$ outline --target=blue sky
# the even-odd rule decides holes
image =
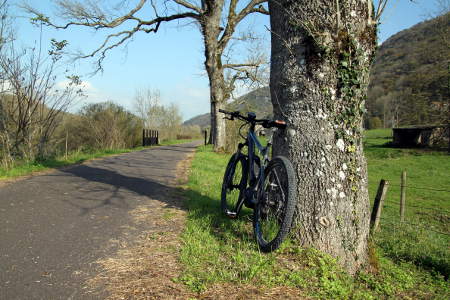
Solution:
[[[111,51],[104,62],[104,73],[93,76],[87,76],[93,70],[91,62],[82,61],[69,65],[76,73],[82,75],[88,97],[83,103],[111,100],[133,111],[133,99],[136,89],[151,88],[160,90],[163,103],[168,104],[172,102],[178,104],[185,120],[199,114],[210,112],[208,80],[203,69],[203,51],[201,35],[194,25],[180,27],[175,24],[164,24],[156,34],[138,33],[126,49],[121,48]],[[382,18],[379,35],[380,43],[399,31],[410,27],[426,19],[428,15],[436,10],[437,5],[435,0],[390,0]],[[65,39],[69,41],[71,50],[81,50],[85,52],[93,49],[100,44],[102,35],[88,30],[83,30],[78,27],[71,30],[61,30],[57,31],[47,28],[43,29],[42,40],[44,45],[49,45],[51,37],[60,40]],[[39,28],[30,25],[28,17],[17,8],[13,6],[13,14],[17,16],[17,31],[20,45],[29,46],[38,42],[40,37]],[[50,15],[54,12],[51,0],[27,0],[31,5]],[[268,35],[264,26],[268,24],[268,17],[263,16],[247,21],[256,25],[260,33]],[[21,3],[21,0],[15,0],[10,3]],[[243,27],[249,26],[246,22]]]

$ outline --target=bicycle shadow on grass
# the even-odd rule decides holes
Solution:
[[[203,195],[192,189],[185,190],[186,200],[186,207],[188,211],[188,218],[192,219],[220,243],[230,243],[248,242],[257,249],[256,245],[254,241],[252,222],[253,215],[253,211],[244,207],[237,219],[229,219],[222,211],[219,200]]]

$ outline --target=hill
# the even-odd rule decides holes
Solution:
[[[269,87],[262,87],[248,93],[242,96],[231,102],[227,105],[227,109],[233,111],[238,110],[244,112],[250,111],[255,112],[258,118],[264,118],[272,116],[272,106],[271,104]],[[197,125],[202,128],[210,126],[210,114],[206,113],[192,118],[184,122],[183,125],[189,126],[192,125]]]
[[[393,127],[407,125],[419,125],[441,123],[445,122],[448,115],[448,62],[450,58],[450,44],[448,40],[450,33],[450,13],[438,17],[418,24],[408,29],[395,34],[383,43],[378,50],[371,72],[367,103],[368,117],[379,119],[384,127]]]
[[[203,129],[206,127],[210,126],[210,113],[204,113],[206,114],[199,115],[192,118],[188,120],[183,123],[184,126],[192,126],[196,125],[201,126],[199,127]]]
[[[258,118],[266,118],[272,116],[273,112],[270,95],[269,87],[262,87],[248,93],[240,97],[228,104],[228,109],[233,110],[237,110],[245,112],[249,112],[250,111],[255,112]]]

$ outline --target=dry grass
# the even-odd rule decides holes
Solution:
[[[180,207],[183,199],[181,189],[168,195],[165,202],[154,200],[148,205],[139,206],[130,212],[132,223],[125,231],[123,241],[111,241],[111,246],[119,249],[110,257],[104,258],[96,262],[100,267],[100,272],[94,277],[87,281],[87,286],[92,290],[108,294],[107,299],[187,299],[195,297],[193,293],[187,290],[185,286],[176,280],[181,272],[178,260],[181,244],[179,236],[184,227],[186,215],[185,211],[176,207]],[[181,162],[177,167],[177,182],[181,183],[187,180],[187,172],[192,156]],[[136,227],[146,228],[145,232],[135,230]]]
[[[111,257],[105,258],[97,262],[101,266],[102,272],[88,281],[88,285],[95,289],[102,286],[109,295],[106,299],[186,299],[194,296],[186,290],[183,284],[174,281],[180,272],[180,267],[177,260],[180,245],[179,234],[183,227],[185,215],[183,211],[171,208],[165,208],[163,204],[160,208],[139,207],[131,213],[135,222],[140,224],[145,223],[150,230],[139,235],[131,242],[120,243],[120,249]],[[172,212],[170,218],[162,218],[168,209]]]

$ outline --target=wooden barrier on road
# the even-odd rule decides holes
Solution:
[[[158,145],[159,143],[159,133],[157,130],[143,129],[142,141],[142,145],[145,147],[146,146]]]

